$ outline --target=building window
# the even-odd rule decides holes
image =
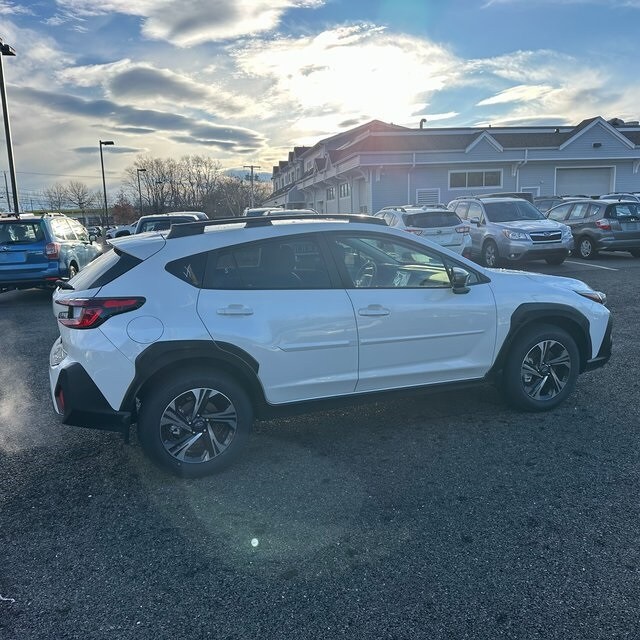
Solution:
[[[326,190],[326,200],[334,200],[336,196],[335,195],[335,187],[328,187]]]
[[[459,172],[453,171],[449,173],[449,189],[466,188],[502,187],[502,170],[492,170],[490,171],[461,171]]]
[[[339,186],[339,197],[342,198],[349,197],[351,192],[350,189],[350,184],[345,182],[346,183],[341,183]]]

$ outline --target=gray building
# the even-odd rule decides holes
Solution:
[[[312,147],[295,147],[286,160],[273,167],[272,179],[274,191],[266,205],[295,208],[310,207],[326,213],[351,212],[371,213],[390,205],[446,203],[458,196],[505,191],[510,192],[526,191],[535,195],[598,195],[614,191],[640,191],[640,126],[638,122],[625,122],[619,119],[606,120],[599,116],[584,121],[575,126],[460,128],[424,128],[412,129],[382,122],[376,120],[320,141]]]

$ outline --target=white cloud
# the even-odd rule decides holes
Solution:
[[[483,106],[499,104],[504,104],[514,102],[525,102],[538,99],[548,94],[553,91],[553,87],[548,85],[519,85],[502,91],[492,97],[484,99],[476,103],[476,106]]]
[[[459,74],[459,60],[443,47],[415,37],[386,33],[384,29],[367,24],[324,31],[316,36],[251,42],[233,52],[240,71],[250,77],[270,78],[271,88],[256,106],[256,117],[279,117],[294,123],[296,131],[323,132],[332,127],[334,133],[339,123],[351,119],[362,121],[362,114],[372,114],[376,118],[399,123],[411,119],[413,114],[423,111],[429,96],[455,82]]]
[[[186,75],[177,73],[168,69],[160,69],[148,63],[136,63],[127,58],[112,63],[70,67],[58,73],[58,78],[65,83],[84,88],[101,87],[107,96],[131,104],[154,107],[160,104],[172,106],[180,105],[192,110],[197,109],[225,117],[242,114],[245,104],[240,98],[224,89],[215,82],[199,82]]]
[[[18,5],[13,2],[0,0],[0,15],[18,15],[16,14],[32,15],[32,10],[26,6]]]
[[[273,30],[278,26],[285,12],[293,8],[321,6],[325,0],[135,0],[106,0],[98,4],[93,0],[57,0],[58,5],[70,15],[91,16],[109,13],[118,13],[142,17],[142,34],[151,39],[166,40],[180,47],[187,47],[208,42],[223,41]]]

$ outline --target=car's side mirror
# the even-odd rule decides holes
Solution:
[[[479,226],[481,224],[480,217],[476,216],[474,216],[469,219],[469,222],[475,224]]]
[[[466,270],[460,267],[455,267],[452,269],[451,282],[453,293],[458,294],[467,294],[470,290],[468,284],[470,277],[470,273]]]

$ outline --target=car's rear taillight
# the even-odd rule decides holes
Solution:
[[[456,226],[455,231],[458,233],[464,234],[470,232],[470,227],[466,225]]]
[[[140,308],[146,302],[144,297],[132,297],[130,298],[84,298],[61,300],[55,301],[58,305],[70,307],[66,313],[62,312],[58,315],[58,321],[65,326],[77,329],[88,329],[97,327],[113,316]]]
[[[597,227],[603,230],[611,230],[611,225],[609,220],[605,219],[600,219],[595,222],[595,223]]]
[[[61,248],[61,244],[56,242],[50,242],[45,247],[45,254],[47,258],[51,260],[58,259],[60,250]]]

